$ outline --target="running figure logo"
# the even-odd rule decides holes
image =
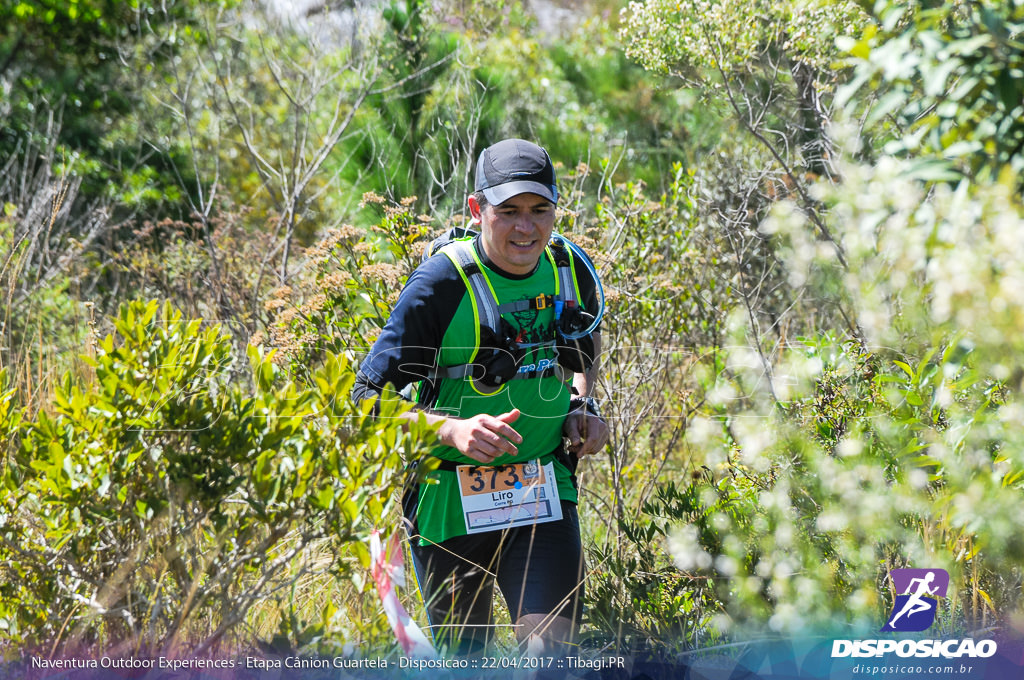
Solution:
[[[946,596],[949,583],[949,575],[944,569],[895,569],[890,572],[897,594],[895,600],[890,618],[881,631],[917,632],[926,630],[934,623],[937,607],[937,598]]]

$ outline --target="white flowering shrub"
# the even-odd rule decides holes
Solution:
[[[939,622],[946,630],[965,630],[1007,621],[1021,612],[1019,584],[1024,547],[1018,528],[1024,472],[1024,444],[1018,423],[1022,414],[1020,354],[1024,324],[1023,252],[1024,211],[1011,176],[1001,183],[927,185],[915,177],[915,163],[886,157],[874,166],[842,166],[843,183],[816,185],[816,198],[829,208],[823,213],[847,260],[844,268],[792,205],[781,204],[763,228],[778,241],[794,282],[812,295],[832,296],[853,313],[862,338],[842,338],[824,331],[790,344],[766,366],[747,345],[740,325],[724,372],[709,393],[708,417],[688,430],[689,444],[706,452],[708,473],[688,490],[689,504],[676,508],[687,524],[676,529],[668,545],[680,570],[712,577],[725,612],[715,621],[720,630],[753,623],[788,632],[805,627],[876,628],[892,598],[884,580],[889,569],[908,566],[946,568],[954,584]]]

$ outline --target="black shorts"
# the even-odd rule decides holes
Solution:
[[[406,515],[412,526],[410,545],[418,583],[425,602],[429,621],[436,641],[459,653],[468,653],[482,647],[492,636],[493,587],[496,582],[506,603],[513,623],[526,614],[553,614],[580,622],[583,597],[584,560],[576,504],[566,501],[561,502],[562,520],[497,531],[454,537],[437,544],[419,545],[414,516],[418,496],[413,490],[404,500]]]

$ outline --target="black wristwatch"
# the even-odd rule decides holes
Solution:
[[[569,409],[570,413],[574,412],[583,407],[588,413],[597,417],[603,419],[597,400],[592,397],[573,396],[570,400]]]

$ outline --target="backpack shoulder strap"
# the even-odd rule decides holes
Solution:
[[[448,229],[443,233],[432,240],[425,250],[422,256],[422,262],[437,254],[444,247],[458,240],[469,238],[476,236],[479,232],[469,227],[455,226]]]
[[[475,251],[472,238],[455,241],[441,248],[440,252],[447,256],[454,264],[470,295],[474,315],[475,347],[472,358],[475,358],[480,346],[480,327],[485,326],[497,334],[500,327],[500,316],[496,296],[483,270]]]

